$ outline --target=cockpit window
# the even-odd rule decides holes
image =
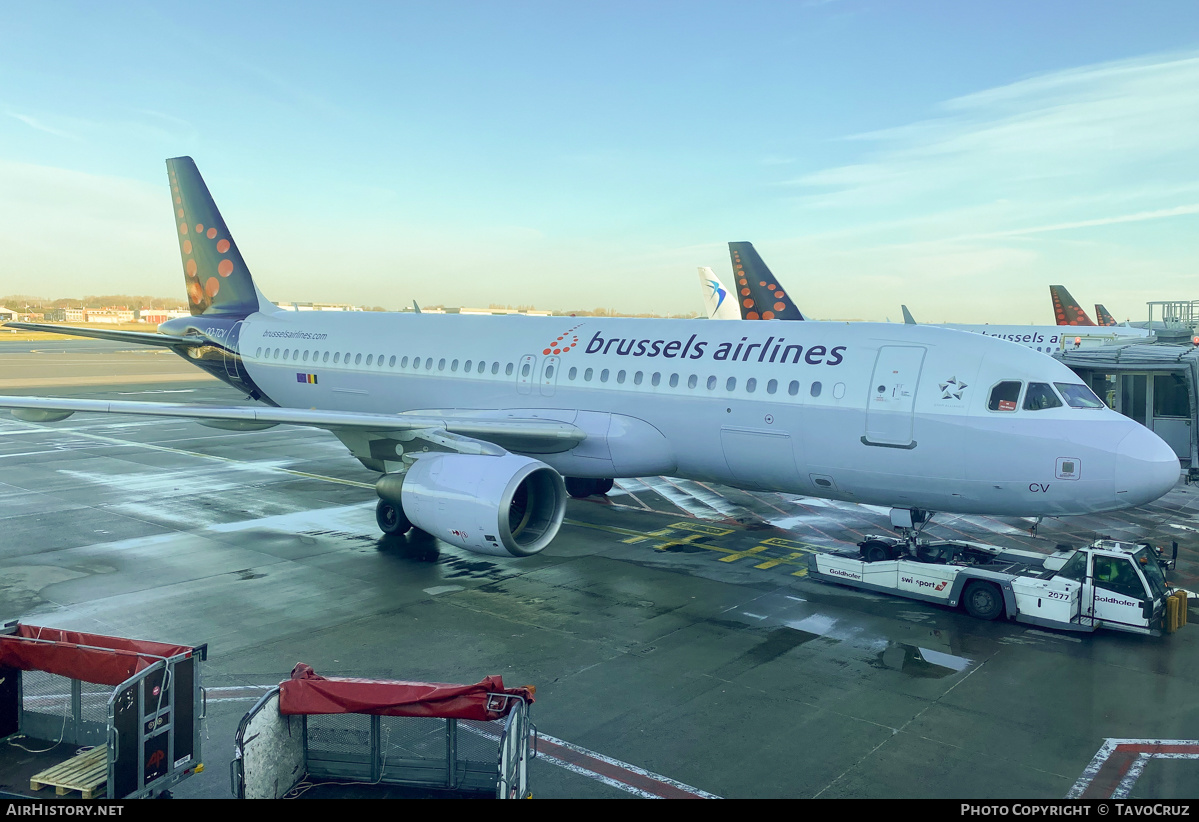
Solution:
[[[1023,404],[1023,409],[1033,411],[1063,406],[1063,404],[1050,385],[1043,383],[1029,383]]]
[[[1102,408],[1106,406],[1086,385],[1081,384],[1054,383],[1058,390],[1069,405],[1074,408]]]
[[[992,411],[1016,411],[1022,383],[1018,381],[1003,381],[992,388],[987,408]]]

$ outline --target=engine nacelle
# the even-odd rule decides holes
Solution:
[[[564,516],[567,495],[562,477],[547,465],[537,460],[513,454],[494,456],[439,453],[419,457],[403,476],[388,473],[377,482],[376,491],[382,499],[399,504],[413,525],[442,540],[474,552],[499,556],[529,556],[542,550],[556,535]]]

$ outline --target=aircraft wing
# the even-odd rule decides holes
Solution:
[[[6,322],[3,327],[75,336],[87,337],[128,343],[164,346],[201,345],[208,342],[204,337],[196,335],[186,336],[175,336],[151,332],[145,332],[99,329],[24,322]]]
[[[554,453],[569,450],[585,439],[587,434],[573,424],[551,420],[528,418],[490,418],[451,413],[432,415],[394,415],[322,410],[250,406],[231,406],[13,396],[0,396],[0,408],[10,409],[16,418],[30,422],[53,422],[62,420],[77,412],[91,412],[187,418],[215,428],[246,431],[266,429],[281,423],[320,428],[333,432],[358,455],[359,449],[351,444],[360,441],[368,452],[372,451],[370,442],[423,440],[441,449],[472,453],[490,453],[488,445],[529,453]]]

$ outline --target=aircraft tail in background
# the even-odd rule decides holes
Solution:
[[[186,290],[192,315],[243,317],[274,306],[257,290],[246,265],[217,207],[192,158],[184,156],[166,160],[171,191],[172,205],[176,220]]]
[[[718,278],[710,267],[700,267],[698,271],[705,308],[705,313],[708,319],[731,320],[742,319],[734,297]]]
[[[1101,326],[1109,327],[1119,325],[1116,320],[1106,309],[1102,304],[1096,304],[1095,306],[1097,323]]]
[[[764,319],[805,320],[804,315],[778,283],[750,242],[730,242],[729,247],[736,285],[736,293],[742,319],[751,320]]]
[[[1063,285],[1051,285],[1050,289],[1056,324],[1070,326],[1092,326],[1096,325]]]
[[[917,324],[913,316],[910,312],[906,305],[901,305],[901,308],[905,324]]]

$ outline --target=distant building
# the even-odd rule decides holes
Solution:
[[[157,325],[174,318],[190,316],[190,311],[186,309],[165,309],[144,308],[137,310],[138,321]]]
[[[289,303],[279,303],[279,307],[286,310],[307,311],[363,311],[363,307],[344,304],[334,304],[303,302],[293,302]]]
[[[0,307],[0,322],[14,320],[17,318],[17,312],[4,307]]]

